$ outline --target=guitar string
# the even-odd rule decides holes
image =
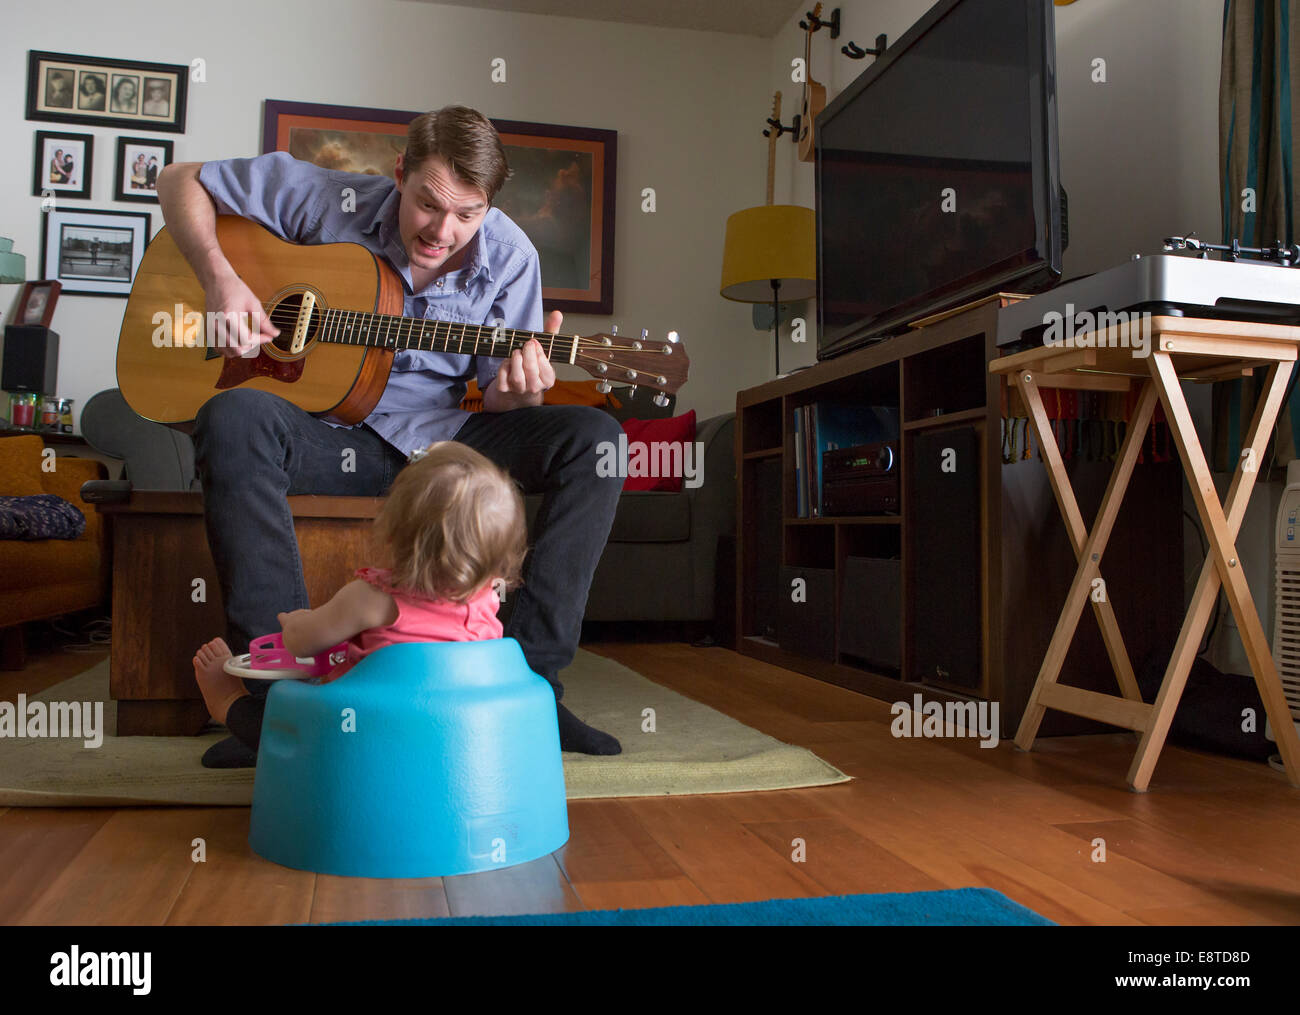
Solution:
[[[636,350],[630,345],[623,345],[616,343],[607,346],[601,342],[579,337],[578,344],[578,349],[593,349],[605,352],[615,351],[636,352],[645,350]],[[339,312],[363,315],[378,319],[393,321],[413,321],[421,319],[398,317],[394,315],[380,315],[357,311],[337,311]],[[596,364],[607,363],[601,357],[589,354],[575,353],[574,360],[575,364],[580,361]],[[563,339],[566,346],[570,344],[571,339],[559,335],[551,336],[547,333],[538,333],[524,331],[524,335],[539,336],[537,340],[542,341],[542,336]],[[461,322],[428,321],[436,326],[438,324],[459,324],[463,327],[485,330],[485,326],[461,324]],[[332,342],[329,344],[350,344],[372,348],[384,348],[383,343],[375,344],[362,342],[358,343],[338,343]],[[282,321],[290,326],[296,322],[296,314],[290,313],[282,317]],[[637,377],[641,384],[648,387],[656,387],[658,386],[645,379]],[[444,339],[437,339],[435,326],[433,341],[440,341],[448,343],[452,341],[450,334]],[[521,329],[504,329],[505,332],[516,332],[516,339]],[[645,377],[658,376],[646,370]],[[271,315],[272,323],[276,323],[274,310]],[[513,340],[507,340],[507,345],[513,345]],[[408,327],[408,332],[413,332],[413,327]],[[375,327],[374,320],[369,327]],[[476,345],[481,337],[474,340]],[[402,325],[398,324],[399,332]],[[421,335],[421,342],[425,336]],[[446,353],[451,354],[449,348]],[[433,350],[419,350],[423,351],[435,351]],[[408,334],[408,339],[412,336]],[[416,348],[420,348],[417,343]]]
[[[368,316],[374,318],[367,330],[388,321],[406,322],[419,320],[429,324],[450,324],[457,325],[463,329],[478,329],[481,335],[473,341],[482,341],[482,331],[492,332],[487,326],[463,323],[400,317],[393,315],[380,315],[359,311],[335,311]],[[617,342],[607,345],[600,341],[579,337],[579,348],[586,348],[633,352],[639,351],[631,345],[624,345]],[[531,332],[524,329],[503,329],[503,335],[514,333],[516,338],[506,340],[511,345],[521,332],[542,341],[551,338],[562,339],[567,346],[572,340],[571,336],[557,335],[552,336],[548,333]],[[282,331],[295,325],[297,321],[297,314],[290,312],[277,313],[273,310],[268,316],[271,322]],[[408,340],[414,330],[414,326],[408,325]],[[451,341],[450,334],[447,338],[435,341]],[[399,334],[404,325],[398,323]],[[360,342],[356,345],[366,345],[370,343]],[[645,341],[658,341],[647,338]],[[350,344],[348,343],[334,343],[330,344]],[[379,344],[371,347],[381,347]]]

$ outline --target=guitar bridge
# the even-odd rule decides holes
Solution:
[[[289,351],[291,355],[301,353],[308,337],[310,326],[316,303],[315,294],[309,290],[304,290],[301,295],[301,302],[298,310],[291,344]]]

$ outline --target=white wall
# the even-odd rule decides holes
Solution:
[[[39,278],[40,198],[31,196],[32,150],[37,129],[64,129],[96,135],[93,186],[86,208],[154,209],[154,229],[162,223],[156,206],[111,203],[115,136],[148,132],[28,122],[23,117],[28,49],[186,64],[201,56],[207,63],[207,82],[191,83],[186,134],[173,135],[177,160],[202,160],[259,153],[263,102],[266,98],[386,108],[425,109],[459,101],[496,118],[612,129],[619,131],[614,317],[566,318],[565,333],[606,331],[615,322],[626,335],[646,326],[655,338],[678,329],[691,359],[691,377],[677,404],[704,417],[733,409],[736,389],[767,380],[765,346],[752,343],[748,308],[718,296],[724,225],[730,212],[762,201],[763,167],[747,150],[762,121],[766,42],[747,37],[381,0],[174,2],[66,0],[55,17],[38,5],[10,5],[0,42],[0,128],[12,152],[0,165],[0,235],[12,236],[28,260],[28,278]],[[80,406],[96,391],[115,386],[115,345],[125,300],[64,296],[52,324],[62,337],[58,388]],[[1,286],[0,311],[8,319],[20,287]],[[491,59],[507,60],[507,83],[491,82]],[[641,191],[648,186],[656,190],[657,212],[641,212]]]

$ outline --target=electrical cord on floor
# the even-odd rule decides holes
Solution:
[[[111,645],[111,617],[103,616],[88,621],[75,628],[63,618],[56,618],[48,621],[50,628],[64,638],[72,639],[74,643],[62,645],[62,651],[76,653],[98,653]]]

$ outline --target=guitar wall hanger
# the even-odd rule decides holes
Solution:
[[[763,137],[771,137],[772,129],[776,129],[776,137],[778,138],[787,133],[793,134],[792,141],[797,143],[801,122],[801,115],[796,113],[792,125],[787,127],[774,118],[768,118],[765,122],[770,125],[770,129],[763,130]]]
[[[883,33],[876,37],[875,48],[863,49],[851,41],[841,48],[841,52],[853,59],[862,59],[869,55],[877,57],[883,54],[887,46],[887,35]]]
[[[831,29],[830,39],[838,39],[840,32],[840,18],[841,12],[840,8],[835,8],[829,20],[824,20],[819,17],[817,12],[810,11],[805,14],[806,20],[799,21],[799,27],[806,31],[814,32],[824,27]]]

